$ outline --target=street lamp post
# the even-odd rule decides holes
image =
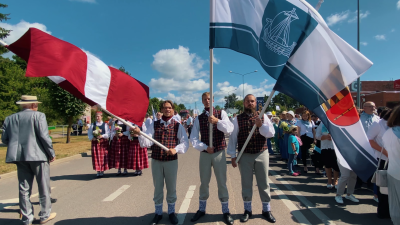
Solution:
[[[243,100],[244,98],[244,76],[252,73],[259,72],[256,70],[251,72],[243,74],[242,74],[231,71],[228,72],[232,73],[237,74],[242,76],[243,78],[243,84],[242,82],[243,88]]]

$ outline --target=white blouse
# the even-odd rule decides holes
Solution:
[[[322,126],[323,128],[322,124],[320,124],[317,129],[316,132],[316,138],[320,140],[321,140],[321,144],[321,150],[326,149],[330,149],[334,150],[334,146],[333,141],[329,140],[322,140],[321,139],[322,136],[327,134],[323,134],[322,133]]]
[[[400,140],[393,132],[392,128],[389,128],[384,134],[382,138],[384,144],[384,148],[387,150],[388,154],[389,164],[387,173],[391,175],[393,177],[398,180],[400,180],[400,172],[399,174],[400,168]]]
[[[373,122],[373,123],[369,128],[367,132],[367,136],[369,140],[374,140],[379,146],[383,147],[383,142],[382,138],[384,134],[387,130],[388,129],[387,122],[387,121],[382,119],[378,122]],[[381,154],[382,153],[374,149],[376,158],[379,158]],[[382,160],[387,160],[387,158],[383,153],[382,156]]]
[[[309,137],[314,139],[313,130],[315,126],[314,122],[312,121],[309,122],[309,125],[306,126],[303,122],[302,120],[299,120],[296,125],[300,128],[300,136],[304,135],[304,134]]]
[[[104,139],[108,139],[110,135],[110,132],[109,127],[107,123],[105,123],[105,133],[106,134],[102,135]],[[88,132],[88,136],[89,140],[92,140],[94,138],[93,133],[93,124],[90,124],[90,126]],[[96,126],[100,126],[105,122],[97,122],[96,120]]]

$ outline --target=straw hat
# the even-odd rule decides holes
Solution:
[[[297,126],[293,125],[292,125],[289,130],[290,133],[293,129],[297,128]]]
[[[282,111],[281,114],[287,114],[287,111]]]
[[[18,104],[27,104],[40,103],[42,102],[37,101],[37,96],[22,95],[21,98],[21,100],[15,103]]]

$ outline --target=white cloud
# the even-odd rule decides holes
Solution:
[[[361,45],[366,46],[369,44],[366,42],[360,42]]]
[[[97,55],[96,55],[93,53],[82,48],[81,49],[81,50],[88,54],[92,55],[99,59],[101,58]],[[115,68],[117,68],[115,66],[111,65],[109,66],[111,66]]]
[[[385,35],[377,35],[373,37],[377,40],[386,40],[386,39]]]
[[[400,0],[397,2],[397,9],[399,9],[400,11]]]
[[[162,78],[156,79],[152,78],[149,84],[149,86],[157,92],[163,92],[176,91],[183,92],[192,91],[194,92],[204,90],[208,88],[209,88],[209,83],[207,83],[202,79],[193,80],[185,81],[181,81],[173,79],[160,77]]]
[[[213,52],[213,63],[218,64],[220,63],[220,59],[217,58]]]
[[[391,32],[395,32],[395,31],[394,27],[392,30],[391,28]]]
[[[207,62],[194,53],[190,53],[188,48],[179,45],[178,49],[167,49],[161,50],[154,55],[153,54],[154,60],[151,66],[160,73],[160,77],[151,79],[149,86],[156,92],[164,92],[164,93],[172,91],[185,92],[195,92],[204,90],[209,88],[209,83],[200,78],[208,76],[208,72],[203,70],[203,66]]]
[[[96,0],[69,0],[72,1],[80,2],[89,3],[96,3]]]
[[[172,100],[174,102],[178,104],[191,104],[195,102],[200,101],[200,100],[202,93],[193,93],[189,92],[177,97],[176,95],[172,93],[168,93],[167,96],[164,97],[164,99]]]
[[[49,34],[51,34],[51,32],[47,30],[47,28],[44,24],[38,23],[30,23],[23,20],[22,20],[17,24],[12,24],[0,22],[0,27],[1,27],[7,30],[11,30],[10,34],[7,38],[3,39],[4,42],[9,45],[18,40],[21,36],[27,32],[30,27],[33,27],[45,32]],[[8,52],[8,53],[1,55],[6,58],[11,58],[13,54],[12,52]]]
[[[217,86],[218,88],[219,86],[219,90],[214,92],[215,100],[216,104],[224,104],[225,102],[224,97],[233,93],[235,93],[237,96],[239,100],[243,99],[243,86],[244,88],[244,95],[251,94],[255,95],[257,97],[262,97],[265,95],[269,95],[270,93],[271,92],[266,90],[272,88],[275,84],[276,83],[271,84],[267,84],[268,80],[266,78],[264,81],[260,83],[260,87],[257,87],[253,85],[250,85],[246,83],[245,84],[241,84],[237,87],[231,85],[226,81],[222,83],[218,83]]]
[[[339,13],[333,14],[328,17],[327,18],[327,22],[328,26],[332,26],[338,23],[340,23],[347,19],[349,17],[350,11],[348,10],[346,11],[345,11],[341,13]]]
[[[370,15],[370,12],[368,11],[364,12],[364,13],[360,11],[360,20],[364,19],[365,18],[369,15]],[[357,10],[353,13],[355,14],[353,18],[347,21],[350,23],[358,21],[357,20]]]
[[[203,66],[206,61],[199,57],[194,53],[190,53],[188,48],[181,46],[180,45],[178,49],[167,49],[161,50],[154,55],[153,54],[154,60],[151,66],[156,70],[161,73],[164,78],[173,78],[181,80],[188,80],[200,77],[203,75],[199,73]]]
[[[47,30],[47,28],[44,24],[38,23],[30,23],[23,20],[21,20],[18,24],[14,24],[16,25],[0,22],[0,27],[1,27],[7,30],[11,30],[10,35],[6,38],[2,41],[4,41],[8,44],[11,44],[17,40],[24,34],[27,32],[30,27],[33,27],[43,31],[49,34],[51,34],[51,32]]]

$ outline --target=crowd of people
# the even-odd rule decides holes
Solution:
[[[167,100],[161,103],[161,112],[157,113],[155,119],[148,116],[144,120],[142,127],[129,128],[124,121],[113,119],[103,123],[101,111],[96,113],[96,121],[90,125],[88,135],[92,145],[92,160],[93,168],[97,173],[96,177],[100,178],[104,176],[104,171],[114,168],[118,170],[116,176],[128,175],[128,169],[134,170],[134,176],[142,175],[142,169],[149,168],[147,149],[151,149],[151,168],[153,177],[155,214],[151,224],[158,224],[163,217],[164,184],[167,190],[166,201],[168,205],[168,215],[171,223],[175,225],[179,222],[175,212],[177,176],[178,170],[178,154],[186,154],[190,142],[194,148],[200,152],[199,161],[200,186],[199,191],[199,209],[191,219],[194,223],[206,214],[207,201],[209,197],[211,173],[213,170],[217,181],[218,196],[224,221],[228,224],[233,224],[234,220],[229,211],[229,195],[226,183],[227,177],[226,152],[231,158],[231,165],[240,171],[244,212],[239,221],[246,222],[252,217],[253,175],[255,175],[262,204],[262,216],[271,223],[277,222],[271,212],[271,198],[268,180],[269,154],[280,154],[280,159],[287,162],[288,176],[298,176],[309,172],[308,161],[310,157],[316,173],[327,177],[327,189],[336,189],[335,201],[340,204],[344,203],[343,198],[353,202],[360,202],[353,194],[363,183],[359,181],[355,172],[342,164],[336,155],[334,141],[327,128],[316,116],[305,110],[299,115],[291,111],[282,111],[279,116],[269,112],[260,116],[256,109],[256,98],[250,94],[244,98],[244,112],[230,119],[225,111],[213,109],[213,115],[209,114],[211,103],[210,94],[206,92],[201,96],[205,110],[196,117],[187,117],[183,119],[175,112],[173,101]],[[22,221],[26,224],[31,224],[33,220],[33,207],[30,201],[30,191],[35,176],[38,182],[41,208],[39,223],[43,224],[56,217],[56,213],[51,212],[50,173],[49,163],[56,159],[48,133],[45,115],[37,111],[39,102],[35,96],[22,96],[18,104],[22,106],[23,110],[6,118],[3,128],[2,142],[8,146],[6,163],[16,163],[19,182],[20,206]],[[377,214],[378,218],[390,218],[395,225],[400,225],[400,161],[400,106],[390,109],[385,107],[376,109],[374,102],[366,102],[360,115],[361,123],[379,162],[377,170],[387,170],[387,185],[380,183],[374,186],[374,200],[378,201]],[[248,145],[244,146],[253,126],[256,126],[255,132],[251,137]],[[165,146],[166,150],[142,135],[143,133]],[[210,124],[213,126],[212,146],[209,139]],[[29,138],[29,142],[19,140],[20,133]],[[237,162],[238,152],[244,149],[239,163]],[[272,139],[275,144],[275,152],[272,148]],[[302,166],[297,165],[298,160],[302,160]],[[224,139],[229,134],[229,143]]]
[[[288,175],[295,176],[308,173],[308,167],[307,160],[310,158],[317,174],[327,177],[327,183],[326,187],[329,189],[336,189],[335,201],[339,204],[344,204],[343,197],[346,191],[345,199],[356,203],[360,201],[353,195],[356,189],[360,189],[363,183],[357,176],[356,173],[347,167],[342,165],[336,155],[333,139],[325,125],[320,121],[316,115],[311,115],[308,110],[304,110],[300,115],[295,115],[293,111],[288,112],[284,111],[280,113],[279,117],[273,117],[272,122],[274,123],[275,133],[274,139],[275,145],[275,149],[278,150],[282,160],[287,162]],[[363,104],[363,109],[359,111],[360,120],[371,146],[375,151],[375,156],[379,161],[377,170],[388,170],[388,187],[379,187],[371,182],[372,177],[366,184],[373,189],[374,195],[372,199],[378,202],[377,215],[380,219],[391,218],[394,224],[400,224],[400,177],[398,173],[400,166],[400,105],[393,110],[386,107],[381,107],[377,109],[373,102],[367,102]],[[303,169],[299,168],[297,161],[301,159],[303,163]],[[325,167],[325,173],[320,171]],[[308,156],[312,152],[311,158]]]

